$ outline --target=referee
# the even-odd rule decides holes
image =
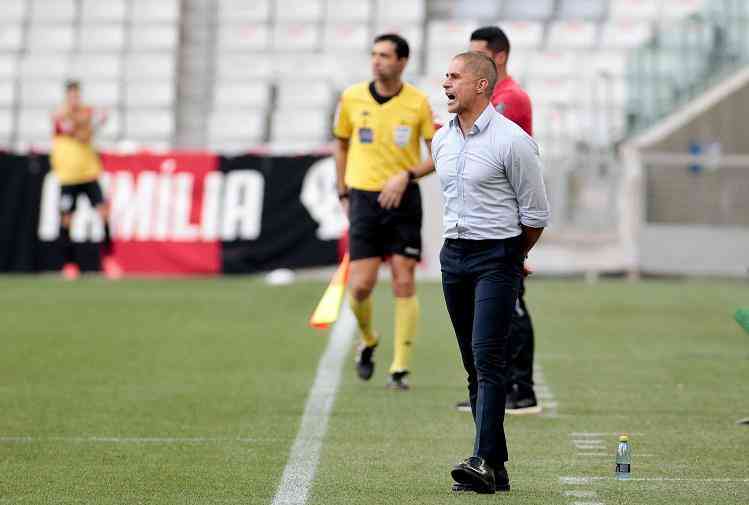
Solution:
[[[443,194],[444,206],[443,226],[445,240],[440,256],[444,297],[457,339],[464,367],[468,375],[469,397],[475,424],[475,442],[472,456],[453,468],[454,490],[484,493],[510,490],[509,478],[504,465],[508,458],[504,428],[505,386],[509,378],[508,340],[512,316],[522,279],[524,259],[540,236],[549,219],[549,210],[536,142],[516,124],[503,116],[491,105],[490,98],[497,79],[496,64],[484,54],[471,52],[457,55],[451,62],[443,85],[448,99],[448,111],[457,114],[449,123],[438,131],[433,142],[433,155]]]
[[[338,194],[350,223],[349,251],[351,262],[349,280],[351,308],[357,319],[361,340],[357,349],[356,370],[361,380],[370,380],[374,370],[373,354],[378,342],[378,333],[373,329],[371,296],[382,261],[389,258],[395,304],[394,353],[388,387],[395,390],[410,389],[406,378],[410,371],[410,357],[419,317],[419,306],[415,291],[415,268],[421,257],[421,233],[422,215],[421,194],[415,180],[433,170],[431,156],[421,161],[420,140],[424,139],[429,150],[434,132],[432,112],[425,94],[400,79],[409,59],[409,47],[406,40],[395,34],[383,34],[375,37],[371,57],[373,80],[353,85],[344,91],[339,104],[334,127]]]

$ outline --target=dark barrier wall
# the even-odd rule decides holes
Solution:
[[[332,158],[316,155],[285,157],[249,155],[234,157],[221,157],[208,153],[175,152],[163,154],[101,155],[105,170],[100,180],[111,207],[111,220],[115,256],[127,273],[163,275],[208,275],[220,273],[249,273],[280,268],[297,268],[335,264],[338,258],[338,240],[347,227],[334,188],[335,172]],[[62,260],[59,238],[59,185],[50,171],[47,155],[23,156],[0,153],[0,272],[30,272],[60,269]],[[85,198],[81,196],[71,230],[76,257],[83,270],[99,269],[98,246],[104,235],[101,220]]]

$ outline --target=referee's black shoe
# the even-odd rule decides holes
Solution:
[[[498,491],[505,492],[510,491],[509,477],[504,465],[498,469],[494,471],[495,483],[495,490]],[[457,493],[466,492],[477,492],[475,486],[472,484],[466,484],[455,482],[452,486],[452,491]]]
[[[357,350],[356,361],[355,359],[357,373],[360,379],[367,381],[372,377],[374,370],[374,362],[372,358],[375,349],[378,345],[371,346],[367,346],[363,343],[358,346]]]
[[[483,458],[477,456],[472,456],[452,468],[451,475],[454,481],[465,486],[472,486],[474,492],[482,494],[491,494],[495,493],[496,489],[495,473],[492,468],[487,465]]]

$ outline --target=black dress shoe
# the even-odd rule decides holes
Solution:
[[[481,457],[473,456],[468,458],[452,468],[451,475],[457,484],[472,486],[474,492],[484,494],[491,494],[495,493],[495,477],[494,472]]]
[[[494,471],[495,481],[495,490],[499,492],[505,492],[510,491],[510,486],[508,474],[503,465],[497,470]],[[477,492],[475,486],[472,484],[466,484],[455,482],[452,486],[451,490],[456,493],[465,492]]]

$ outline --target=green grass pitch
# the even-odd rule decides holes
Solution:
[[[375,293],[376,327],[383,336],[373,380],[364,384],[355,377],[352,358],[346,361],[308,502],[313,505],[506,503],[519,504],[749,504],[749,426],[736,425],[737,419],[749,416],[749,338],[732,318],[736,308],[747,305],[747,284],[732,281],[642,282],[606,281],[594,284],[572,281],[531,279],[526,297],[537,329],[537,359],[556,405],[556,415],[507,418],[512,492],[502,496],[454,495],[450,493],[449,467],[470,453],[472,442],[471,416],[451,409],[465,395],[464,376],[438,284],[421,283],[422,326],[415,348],[412,392],[386,392],[384,385],[392,349],[392,303],[387,284]],[[70,284],[52,277],[0,277],[0,504],[270,504],[280,480],[327,337],[307,328],[307,320],[325,285],[306,282],[271,288],[255,277],[202,280],[130,280],[113,283],[91,277]],[[617,432],[631,432],[634,481],[620,482],[611,479]],[[581,433],[600,433],[590,449],[580,448]]]

